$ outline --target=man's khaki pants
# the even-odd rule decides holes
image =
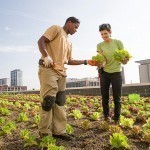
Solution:
[[[39,132],[41,133],[45,133],[58,135],[62,134],[66,132],[65,128],[66,128],[67,121],[66,112],[64,106],[59,106],[55,103],[50,111],[44,111],[41,106],[40,109],[40,113]],[[39,72],[38,72],[40,83],[40,96],[42,100],[47,95],[56,97],[57,92],[60,91],[65,91],[66,85],[66,77],[63,76],[58,74],[58,73],[51,68],[45,68],[41,66],[39,66]]]

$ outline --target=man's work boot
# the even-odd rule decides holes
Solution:
[[[43,133],[39,132],[39,135],[41,139],[49,135],[48,133]]]
[[[51,135],[55,138],[57,138],[68,141],[73,140],[73,137],[70,135],[65,133],[66,134],[57,135],[53,134]]]

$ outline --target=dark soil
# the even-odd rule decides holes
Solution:
[[[79,119],[76,120],[72,117],[68,117],[68,124],[72,125],[74,132],[72,136],[73,136],[73,140],[69,141],[65,141],[57,138],[57,142],[56,142],[58,146],[63,146],[68,150],[111,150],[110,141],[109,142],[110,136],[111,134],[109,130],[103,130],[99,128],[100,122],[102,122],[103,118],[101,117],[99,121],[91,121],[89,117],[85,116],[85,118]],[[40,143],[40,139],[38,133],[38,128],[37,126],[33,127],[33,121],[32,121],[34,116],[31,116],[30,111],[31,110],[26,111],[30,121],[26,122],[17,122],[17,118],[19,113],[23,111],[24,110],[10,108],[11,112],[11,116],[4,116],[0,113],[0,117],[5,117],[7,121],[14,121],[17,125],[17,129],[13,131],[10,135],[5,134],[5,135],[0,136],[0,150],[38,150],[42,149],[38,146],[24,147],[25,141],[20,138],[20,130],[26,129],[30,130],[32,134],[36,136],[36,140],[38,144]],[[141,136],[137,137],[127,136],[129,140],[129,144],[131,148],[131,150],[150,150],[150,144],[146,143],[141,140]],[[89,129],[85,130],[81,127],[81,122],[85,120],[85,119],[89,120],[91,125]],[[129,133],[130,129],[122,129],[126,136]],[[122,150],[124,149],[120,149],[118,150]],[[112,124],[112,123],[113,122],[109,123]]]
[[[82,120],[74,120],[74,118],[70,118],[69,117],[68,122],[74,128],[73,139],[72,141],[66,141],[59,139],[57,139],[57,145],[60,146],[62,145],[63,146],[67,149],[65,150],[110,150],[111,148],[109,142],[109,138],[110,134],[109,131],[104,131],[99,129],[98,126],[100,121],[95,121],[91,122],[91,128],[85,131],[79,125]],[[28,122],[25,123],[20,123],[19,129],[15,131],[10,135],[6,135],[2,137],[2,141],[0,144],[1,145],[0,150],[40,150],[39,146],[35,146],[24,148],[24,146],[25,142],[19,138],[19,133],[20,129],[27,128],[31,130],[33,134],[37,136],[36,142],[40,143],[40,139],[38,133],[38,129],[37,127],[33,128],[30,128],[30,123]],[[147,143],[141,142],[140,139],[133,138],[129,138],[131,149],[132,150],[149,150],[149,144]]]

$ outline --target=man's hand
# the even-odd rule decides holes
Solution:
[[[126,63],[130,60],[126,58],[122,61],[120,62],[125,65],[126,64],[128,64]]]
[[[44,61],[44,63],[45,67],[49,67],[53,66],[53,62],[51,58],[48,56],[47,56],[43,59]]]

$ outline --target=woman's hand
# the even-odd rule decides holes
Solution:
[[[120,62],[125,65],[126,63],[127,65],[127,63],[129,60],[130,59],[126,58],[122,61]]]

